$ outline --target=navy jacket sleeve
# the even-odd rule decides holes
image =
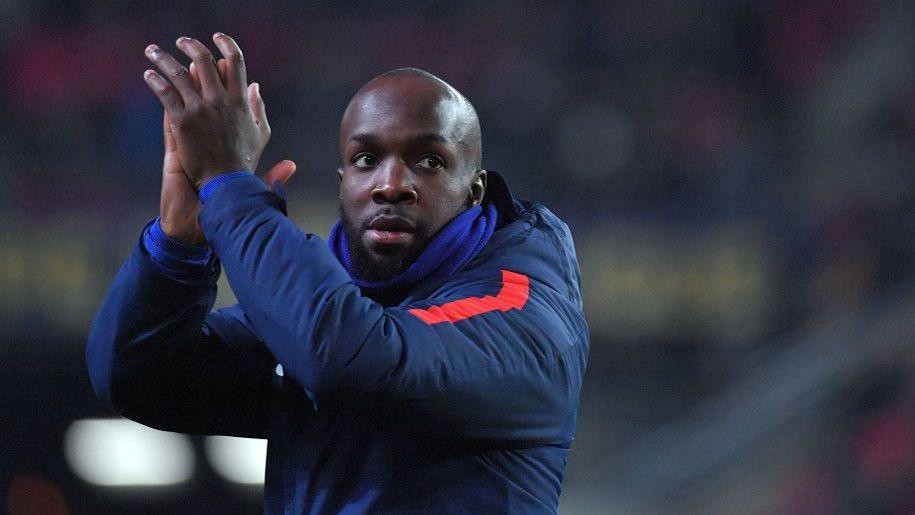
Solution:
[[[278,208],[280,200],[254,177],[225,184],[206,202],[199,218],[208,241],[220,259],[242,307],[259,336],[283,366],[286,374],[313,396],[319,409],[327,395],[380,396],[405,409],[443,436],[545,443],[567,443],[573,425],[585,356],[576,325],[564,319],[548,287],[530,279],[523,305],[518,297],[496,309],[455,321],[439,321],[418,311],[435,312],[434,306],[469,296],[497,296],[506,279],[525,277],[492,271],[491,277],[453,286],[443,299],[429,299],[420,306],[386,308],[364,296],[320,238],[301,232]]]
[[[87,345],[87,361],[93,388],[98,396],[125,417],[159,429],[201,434],[221,434],[254,437],[266,437],[267,409],[274,360],[247,325],[243,313],[236,307],[210,312],[215,299],[219,265],[215,262],[205,280],[182,282],[164,274],[139,242],[118,273],[106,298],[96,315]]]

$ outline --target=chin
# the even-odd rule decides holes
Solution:
[[[396,258],[409,254],[411,246],[399,245],[384,245],[368,244],[363,241],[362,246],[365,250],[366,253],[376,260],[380,260]]]
[[[360,238],[359,243],[350,249],[357,275],[363,279],[373,281],[383,281],[396,276],[407,270],[420,254],[425,246],[425,241],[417,241],[408,246],[392,245],[366,245],[364,240]]]
[[[344,229],[350,254],[356,275],[363,280],[374,281],[383,281],[403,273],[417,259],[431,239],[421,227],[417,228],[409,242],[404,244],[385,244],[372,241],[367,234],[367,223],[356,225],[341,212],[344,223]]]
[[[371,281],[384,281],[397,276],[407,270],[413,261],[402,255],[382,255],[372,254],[365,259],[357,259],[354,264],[356,268],[356,273],[360,278]]]

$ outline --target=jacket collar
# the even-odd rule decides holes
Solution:
[[[487,185],[483,200],[483,204],[490,203],[495,204],[498,214],[498,221],[496,230],[518,219],[521,214],[521,205],[513,196],[503,176],[499,173],[495,171],[487,171]]]

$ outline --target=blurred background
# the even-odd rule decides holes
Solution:
[[[304,230],[325,236],[336,215],[337,124],[348,99],[370,77],[396,67],[417,66],[441,76],[467,95],[482,116],[485,167],[502,172],[517,195],[543,202],[568,222],[576,239],[592,343],[575,444],[564,482],[560,511],[567,514],[690,513],[915,513],[915,203],[915,4],[910,1],[844,0],[569,2],[507,1],[445,2],[80,2],[1,0],[0,16],[0,497],[8,513],[257,513],[261,510],[263,442],[183,436],[155,431],[115,418],[92,395],[82,354],[92,315],[145,223],[157,214],[161,156],[161,108],[142,80],[148,42],[170,48],[181,34],[207,41],[216,29],[235,36],[246,53],[250,80],[260,82],[274,134],[261,165],[291,157],[300,167],[289,188],[290,214]],[[223,281],[219,305],[234,302]]]

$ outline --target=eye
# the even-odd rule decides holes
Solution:
[[[360,153],[353,157],[352,162],[354,166],[362,168],[372,167],[376,165],[378,161],[376,157],[370,154],[366,153]]]
[[[442,158],[433,154],[422,157],[418,163],[420,167],[437,170],[445,168],[445,163]]]

